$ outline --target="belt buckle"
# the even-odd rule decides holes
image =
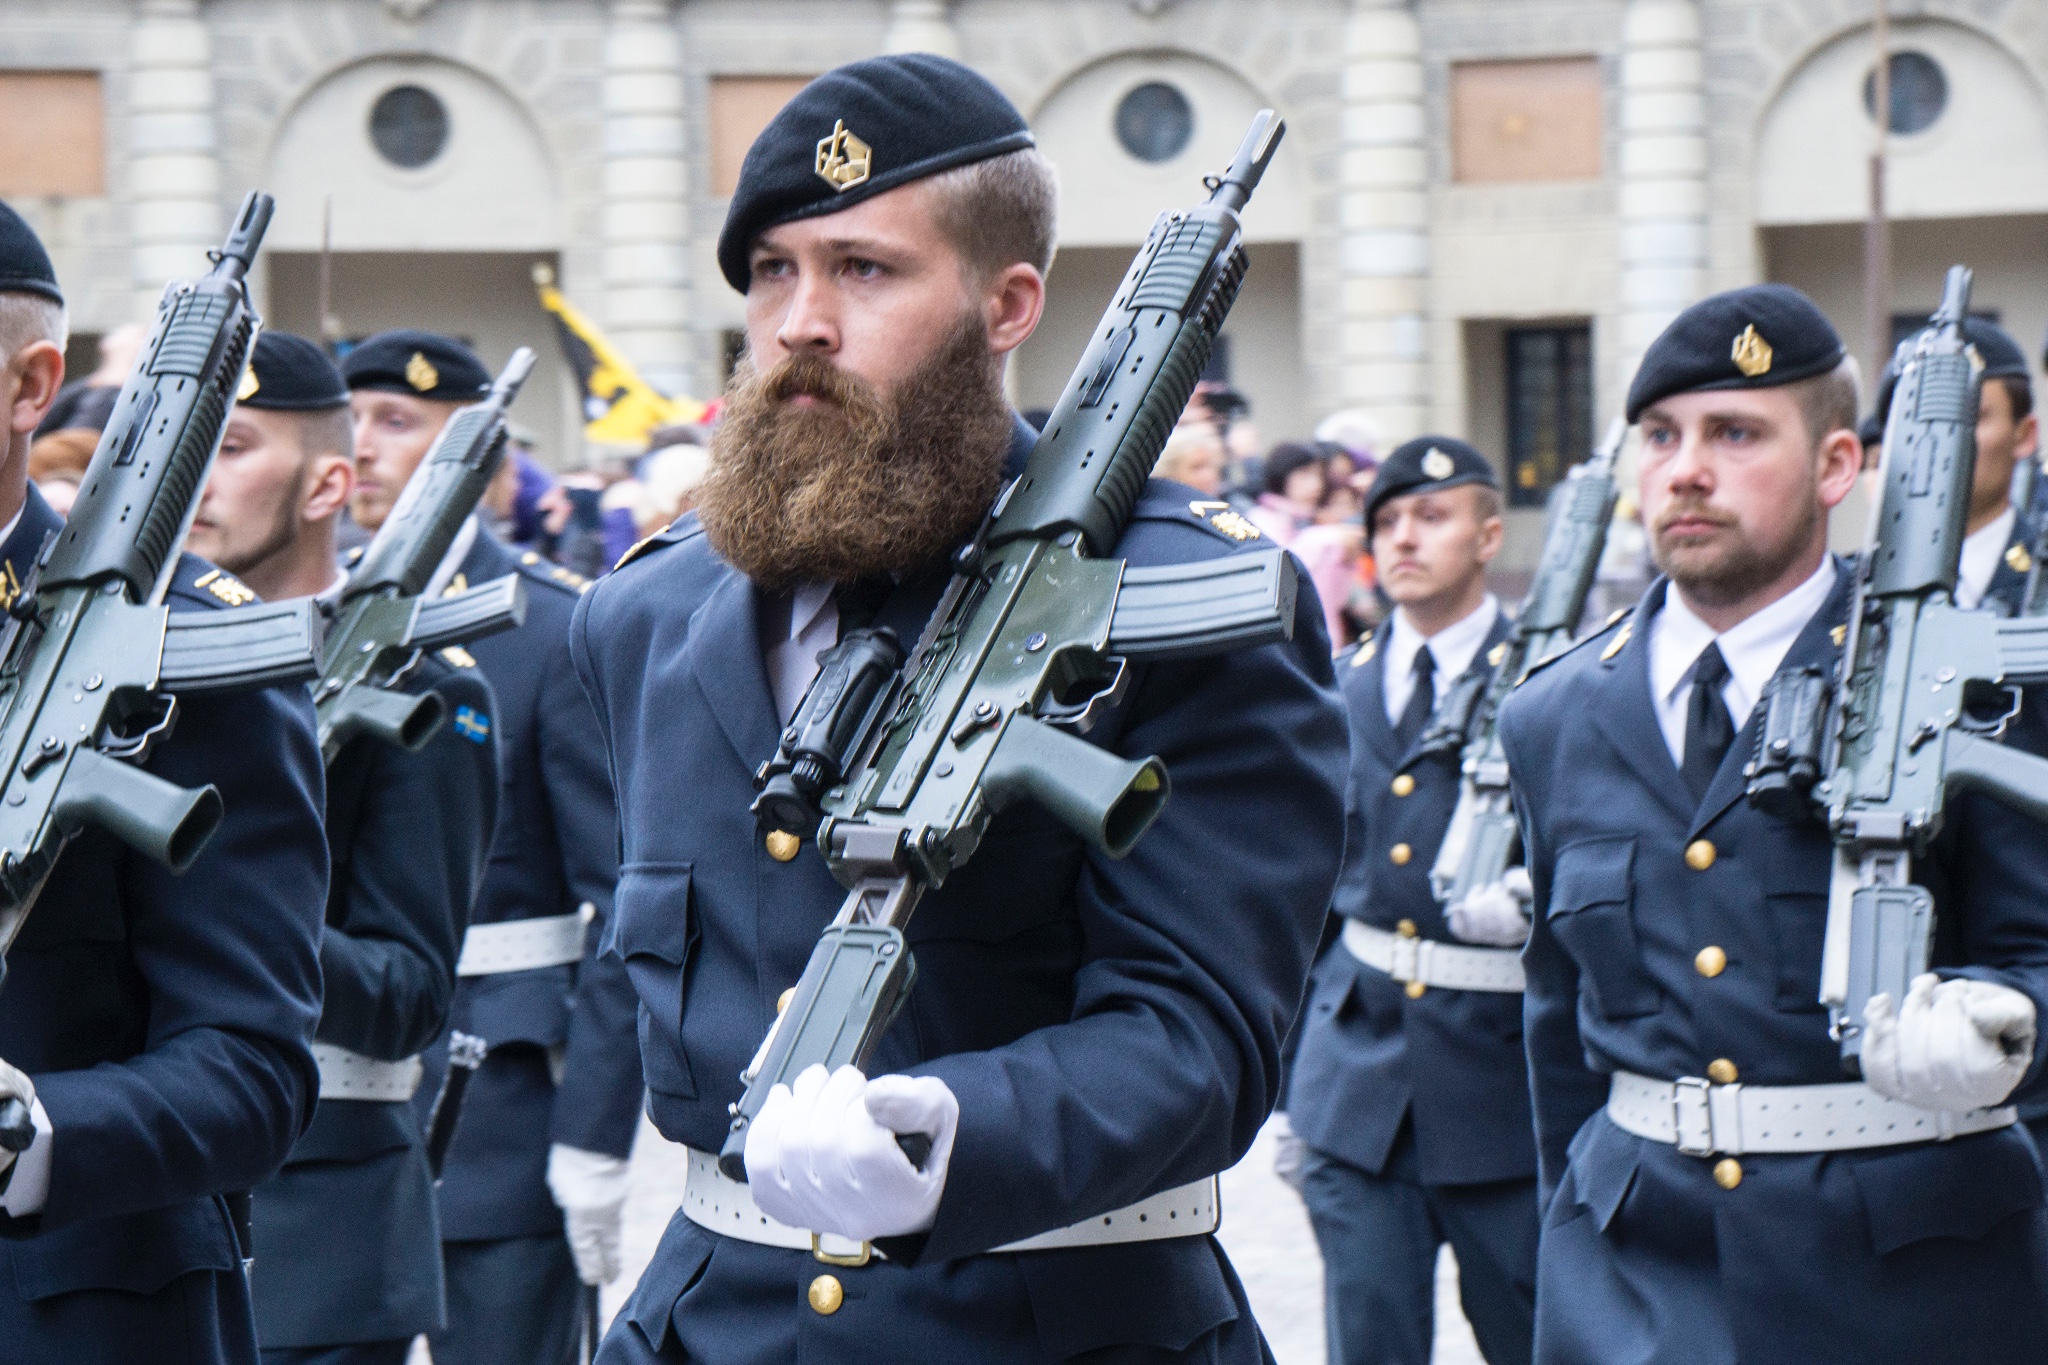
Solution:
[[[1388,974],[1394,980],[1405,982],[1420,981],[1421,940],[1396,936],[1394,940]]]
[[[857,1242],[858,1251],[854,1253],[836,1253],[825,1250],[822,1241],[822,1235],[814,1231],[811,1235],[811,1246],[814,1259],[824,1264],[844,1268],[858,1268],[866,1266],[872,1258],[872,1243],[868,1241]],[[834,1235],[834,1241],[844,1244],[850,1243],[851,1239],[841,1238]]]
[[[1675,1146],[1680,1154],[1704,1158],[1715,1151],[1712,1113],[1709,1095],[1711,1084],[1707,1079],[1698,1077],[1680,1077],[1673,1082],[1672,1096]],[[1689,1135],[1696,1135],[1696,1140],[1688,1141]]]

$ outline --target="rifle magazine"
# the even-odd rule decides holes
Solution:
[[[1200,657],[1292,639],[1300,571],[1289,552],[1277,549],[1184,564],[1126,569],[1110,625],[1108,653],[1137,661]]]

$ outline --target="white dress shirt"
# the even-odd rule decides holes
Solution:
[[[1433,686],[1439,699],[1450,681],[1466,671],[1499,616],[1499,603],[1491,593],[1485,595],[1480,606],[1466,617],[1431,636],[1425,638],[1414,625],[1404,608],[1396,607],[1384,662],[1383,691],[1389,724],[1397,725],[1415,689],[1413,666],[1416,654],[1427,643],[1434,660]]]
[[[2003,559],[2017,519],[2017,510],[2009,505],[1996,519],[1966,537],[1961,548],[1957,586],[1954,594],[1955,604],[1962,609],[1974,609],[1980,605]]]
[[[1685,732],[1694,665],[1709,643],[1718,644],[1729,671],[1722,692],[1734,728],[1739,732],[1791,645],[1833,591],[1837,574],[1831,556],[1824,556],[1820,568],[1791,592],[1718,635],[1686,605],[1675,586],[1667,586],[1663,608],[1651,620],[1649,647],[1650,686],[1659,724],[1674,763],[1682,767]]]
[[[766,651],[767,670],[780,722],[788,723],[818,670],[817,655],[837,643],[838,616],[832,583],[804,583],[793,591],[789,632],[786,638]]]

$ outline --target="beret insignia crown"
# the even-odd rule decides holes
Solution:
[[[872,151],[871,146],[847,129],[843,120],[836,120],[832,134],[816,143],[815,172],[842,193],[863,183],[870,177],[872,166]]]
[[[407,381],[415,390],[424,393],[436,387],[439,381],[439,374],[437,368],[421,352],[415,351],[407,362],[404,373]]]
[[[1771,369],[1773,361],[1773,349],[1757,331],[1754,324],[1749,324],[1734,340],[1731,350],[1731,359],[1744,376],[1752,378],[1765,374]]]
[[[1431,480],[1441,480],[1449,477],[1455,472],[1455,465],[1452,457],[1433,447],[1424,456],[1421,464],[1422,472]]]

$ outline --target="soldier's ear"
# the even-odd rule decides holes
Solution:
[[[1823,507],[1831,510],[1843,500],[1853,488],[1862,470],[1862,444],[1855,432],[1847,428],[1836,428],[1822,439],[1817,456],[1817,494]]]
[[[54,402],[63,383],[65,366],[62,349],[49,340],[37,340],[21,348],[8,362],[8,368],[15,377],[8,416],[10,432],[17,434],[33,433]]]

